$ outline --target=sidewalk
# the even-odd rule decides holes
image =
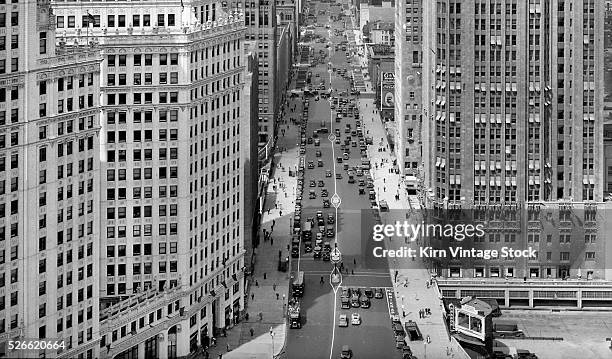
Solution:
[[[465,352],[458,345],[456,341],[451,341],[446,328],[443,315],[444,309],[437,286],[433,285],[426,287],[431,276],[424,263],[420,260],[397,263],[390,269],[391,277],[395,277],[396,268],[398,272],[397,280],[394,284],[395,298],[401,313],[403,323],[411,320],[417,323],[425,340],[429,336],[431,343],[426,345],[426,341],[408,343],[414,354],[419,358],[465,358]],[[418,201],[412,196],[408,196],[401,181],[400,175],[392,171],[395,154],[389,151],[385,128],[376,109],[372,99],[360,99],[359,104],[365,130],[368,136],[373,137],[374,145],[368,147],[368,154],[372,164],[372,174],[378,201],[385,200],[391,210],[400,210],[419,209]],[[397,220],[406,220],[405,211],[386,212],[382,222],[393,223]],[[419,310],[428,307],[431,311],[431,315],[425,318],[419,318]],[[399,243],[388,242],[387,247],[397,247],[405,244]],[[398,194],[400,199],[395,199]]]
[[[289,295],[290,267],[286,273],[278,271],[278,255],[281,250],[284,257],[288,256],[287,246],[290,242],[290,226],[295,204],[295,188],[297,184],[297,177],[289,177],[289,167],[295,169],[299,163],[299,147],[300,133],[299,125],[292,124],[288,119],[301,117],[302,105],[299,99],[288,99],[288,106],[284,118],[288,120],[283,124],[279,124],[279,136],[276,147],[288,149],[275,155],[274,163],[278,165],[273,171],[268,187],[260,234],[261,241],[258,247],[253,250],[255,258],[255,271],[249,279],[250,283],[248,289],[245,308],[250,317],[226,332],[228,337],[218,337],[216,347],[209,348],[210,359],[217,359],[220,355],[226,359],[263,358],[278,357],[284,350],[287,328],[285,319],[286,305]],[[263,229],[271,233],[271,240],[264,240]],[[289,109],[295,104],[297,109],[292,113]],[[283,137],[281,129],[286,129]],[[258,319],[261,312],[262,320]],[[271,328],[274,336],[270,335]]]

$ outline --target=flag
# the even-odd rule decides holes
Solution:
[[[87,11],[88,27],[89,25],[90,24],[95,25],[95,19],[93,15],[92,15],[88,12]]]
[[[181,7],[184,8],[184,5],[183,0],[181,0]]]

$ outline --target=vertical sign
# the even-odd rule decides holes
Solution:
[[[381,110],[394,110],[394,72],[381,72]]]

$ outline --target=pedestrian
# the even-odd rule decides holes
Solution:
[[[278,203],[275,203],[275,209],[278,209]],[[274,190],[276,191],[276,186],[274,186]]]
[[[258,284],[258,283],[257,279],[255,283],[256,287],[260,286]]]
[[[286,296],[284,293],[283,295],[282,298],[283,296],[283,301],[285,301]]]
[[[276,293],[276,300],[280,299],[279,298],[279,293]]]
[[[273,218],[272,225],[272,229],[275,225],[275,221]]]
[[[351,275],[354,275],[354,271],[355,270],[351,269]]]
[[[271,245],[273,245],[273,237],[270,237]]]
[[[282,218],[282,210],[280,210],[279,214]]]
[[[320,278],[320,284],[324,284],[324,278],[322,275]]]
[[[273,284],[273,290],[276,291],[276,284]]]
[[[212,346],[215,347],[216,347],[216,339],[217,338],[213,337],[211,339]]]
[[[354,265],[356,265],[356,258],[353,259]]]
[[[265,271],[263,276],[265,281],[267,278],[267,273],[266,274]]]
[[[250,328],[250,331],[249,329],[251,337],[253,337],[254,333],[254,329],[252,328]]]
[[[262,312],[259,312],[258,317],[259,315],[259,320],[262,321],[263,317]]]
[[[253,302],[254,300],[254,293],[251,293],[251,298]]]
[[[282,255],[282,251],[280,250],[279,249],[278,255],[279,259],[280,259]]]
[[[423,309],[419,310],[419,318],[423,318],[423,310],[421,310]]]
[[[230,350],[230,346],[228,342],[226,345],[227,352],[231,351]]]

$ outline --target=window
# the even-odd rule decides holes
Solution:
[[[47,33],[45,32],[41,32],[39,35],[39,50],[40,54],[46,54],[47,52]]]

